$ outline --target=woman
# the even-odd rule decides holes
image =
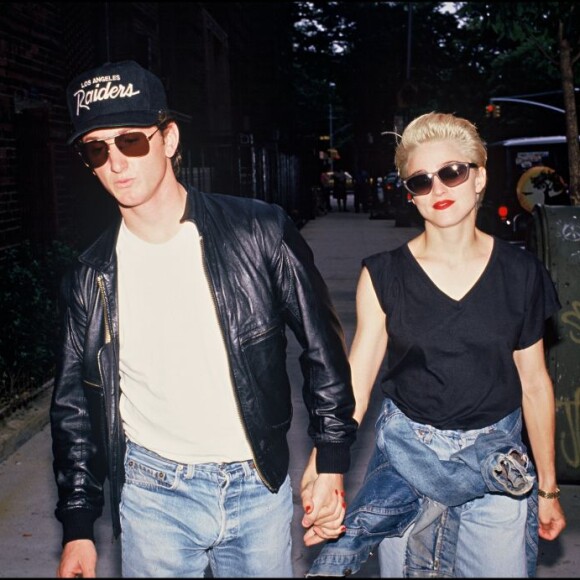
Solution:
[[[414,486],[428,485],[432,475],[425,454],[433,451],[446,468],[455,464],[451,459],[469,452],[485,435],[503,434],[521,450],[521,414],[524,419],[537,472],[537,483],[527,497],[498,492],[474,494],[473,498],[452,508],[448,515],[458,523],[452,544],[444,555],[455,577],[526,577],[534,574],[538,535],[545,540],[554,540],[567,524],[560,503],[555,471],[555,411],[553,387],[545,366],[543,337],[544,323],[560,306],[547,271],[532,253],[514,247],[477,229],[475,215],[486,185],[486,149],[473,124],[451,114],[429,113],[416,118],[405,130],[396,149],[395,164],[425,223],[425,231],[401,247],[365,258],[356,291],[357,326],[349,357],[356,400],[355,420],[363,421],[373,386],[386,353],[387,368],[380,384],[386,398],[376,427],[377,441],[375,456],[355,501],[350,505],[345,522],[347,532],[335,542],[324,545],[309,574],[331,573],[326,567],[347,544],[350,525],[378,505],[384,511],[397,500],[392,496],[376,499],[382,487],[374,485],[369,503],[369,484],[383,466],[402,468],[395,473]],[[409,523],[402,537],[387,537],[378,546],[381,577],[399,577],[409,573],[421,554],[408,540],[419,532]],[[423,521],[434,504],[439,518],[443,507],[452,505],[447,489],[434,502],[423,497]],[[412,429],[411,443],[402,436],[399,454],[387,430],[394,416],[399,422],[395,437],[405,429]],[[525,452],[513,464],[528,467]],[[429,570],[436,572],[439,558],[431,557]],[[392,490],[384,471],[385,490]],[[364,525],[351,536],[359,539]],[[449,489],[457,483],[450,476]]]

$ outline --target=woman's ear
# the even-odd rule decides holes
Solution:
[[[487,178],[487,173],[485,167],[478,167],[477,173],[475,181],[475,185],[476,193],[481,193],[485,189]]]

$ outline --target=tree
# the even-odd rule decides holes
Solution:
[[[349,24],[343,13],[343,2],[294,2],[294,35],[293,39],[294,61],[294,79],[293,86],[297,115],[294,126],[295,131],[312,139],[328,133],[329,105],[332,101],[336,127],[341,126],[347,122],[342,98],[343,88],[342,60],[347,47],[346,36]]]
[[[452,112],[477,120],[485,101],[487,75],[485,67],[478,63],[490,53],[472,42],[467,30],[459,26],[455,13],[441,11],[442,2],[365,2],[296,2],[294,47],[296,80],[294,84],[300,117],[295,125],[297,130],[319,128],[319,134],[324,133],[328,117],[329,81],[335,86],[332,94],[336,128],[351,126],[341,134],[341,154],[349,156],[348,165],[364,165],[377,176],[392,170],[395,141],[392,136],[381,136],[384,132],[399,130],[415,116],[433,110]],[[488,32],[487,37],[494,41],[497,37]]]
[[[560,77],[565,115],[565,129],[568,147],[570,195],[573,205],[580,205],[580,149],[578,141],[578,122],[575,91],[575,80],[579,77],[573,73],[580,58],[580,14],[577,3],[571,2],[519,2],[515,3],[493,2],[461,3],[460,16],[471,19],[472,24],[482,29],[491,29],[497,34],[500,40],[509,39],[514,43],[512,58],[516,56],[521,63],[525,58],[536,63],[536,70],[546,71],[546,65],[550,74]],[[496,54],[496,62],[502,59],[507,60],[504,54]]]

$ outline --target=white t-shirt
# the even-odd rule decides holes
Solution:
[[[166,458],[183,463],[245,461],[253,456],[245,436],[236,404],[224,340],[219,326],[216,308],[203,267],[199,232],[192,222],[184,222],[175,236],[165,243],[154,244],[144,241],[129,231],[123,220],[117,244],[121,390],[120,411],[126,435],[132,441]]]

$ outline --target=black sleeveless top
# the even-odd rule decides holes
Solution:
[[[385,372],[380,381],[383,391],[411,420],[432,425],[440,429],[477,429],[497,422],[522,404],[522,388],[513,358],[513,351],[531,346],[543,337],[545,320],[560,308],[557,293],[547,270],[535,255],[494,237],[494,245],[488,264],[474,285],[460,301],[449,297],[434,284],[411,253],[406,244],[394,250],[378,253],[363,259],[362,264],[367,267],[380,304],[385,313],[388,338]]]

